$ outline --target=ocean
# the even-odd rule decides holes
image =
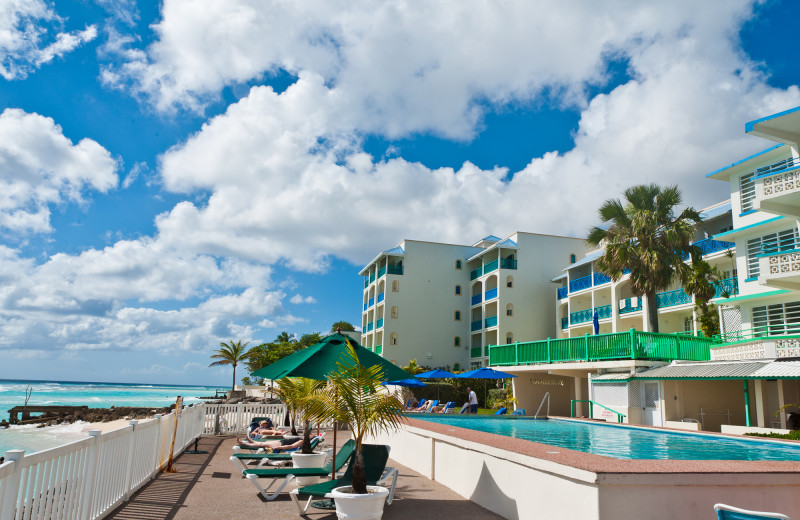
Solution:
[[[144,384],[127,384],[92,382],[43,381],[4,380],[0,379],[0,420],[9,418],[8,410],[16,406],[24,404],[26,388],[30,385],[32,390],[28,405],[85,405],[91,408],[105,408],[110,406],[157,407],[168,406],[174,403],[178,395],[183,395],[185,404],[203,402],[197,397],[213,395],[217,387],[211,386],[154,385]],[[9,449],[23,449],[27,452],[39,451],[84,438],[86,434],[81,432],[84,424],[75,424],[36,429],[35,425],[12,427],[8,429],[0,429],[0,457]]]

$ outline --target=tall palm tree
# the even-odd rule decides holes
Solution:
[[[245,349],[249,342],[242,344],[241,340],[235,341],[231,340],[227,343],[221,341],[220,346],[211,357],[213,359],[218,359],[218,361],[213,362],[208,366],[233,365],[233,376],[232,391],[234,390],[236,378],[235,377],[236,366],[242,361],[249,359],[250,353]]]
[[[612,222],[608,230],[597,227],[592,228],[586,241],[593,246],[604,246],[605,250],[597,265],[602,272],[617,281],[629,270],[632,289],[636,296],[647,295],[647,309],[651,332],[658,332],[657,292],[667,289],[676,277],[682,281],[688,278],[691,267],[684,263],[687,255],[700,256],[699,249],[691,245],[696,226],[702,219],[695,209],[688,207],[675,217],[675,209],[683,200],[677,186],[661,187],[655,184],[633,186],[624,192],[625,203],[617,199],[606,200],[598,210],[602,222]]]

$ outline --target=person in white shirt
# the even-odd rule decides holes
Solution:
[[[468,401],[470,413],[475,414],[478,410],[478,402],[477,397],[475,392],[469,388],[467,388],[468,394]]]

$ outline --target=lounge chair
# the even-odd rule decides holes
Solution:
[[[779,513],[761,512],[742,509],[722,504],[715,504],[714,509],[719,520],[766,520],[770,519],[791,520],[791,518],[785,515]]]
[[[455,402],[447,402],[441,412],[442,413],[446,414],[447,413],[453,413],[454,411]]]
[[[332,472],[337,472],[351,459],[355,446],[354,440],[349,440],[343,445],[336,457],[336,468],[333,467],[333,461],[320,468],[267,468],[247,469],[242,472],[243,476],[250,480],[264,498],[269,501],[274,500],[284,488],[288,485],[297,477],[325,477],[331,475]],[[265,489],[258,480],[262,478],[270,478],[271,481]],[[280,482],[278,488],[271,495],[269,492],[273,485]]]
[[[514,410],[511,415],[518,416],[525,416],[526,414],[526,409],[522,408],[517,408],[519,409]]]
[[[375,445],[363,444],[362,447],[367,485],[379,485],[389,487],[389,493],[387,497],[387,505],[392,503],[397,482],[398,472],[397,468],[386,467],[389,455],[390,447],[385,445]],[[332,498],[331,492],[334,488],[352,485],[352,463],[347,469],[344,475],[334,480],[295,489],[290,492],[290,497],[297,507],[298,513],[302,516],[307,510],[313,498]],[[302,507],[298,498],[299,495],[309,495],[308,501]],[[387,485],[391,479],[391,484]]]
[[[427,408],[425,411],[424,409],[422,413],[431,413],[436,406],[438,405],[439,401],[437,400],[433,400]]]
[[[278,453],[268,453],[264,452],[250,453],[239,453],[239,446],[234,446],[235,453],[229,458],[239,470],[253,469],[247,466],[248,461],[257,461],[256,468],[259,468],[271,461],[279,461],[292,460],[291,453],[301,449],[296,448]],[[311,450],[315,449],[320,443],[324,441],[324,437],[322,435],[311,438]]]
[[[507,409],[506,407],[502,407],[493,414],[494,415],[504,415],[507,413]]]

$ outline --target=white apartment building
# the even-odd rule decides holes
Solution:
[[[540,337],[554,334],[554,311],[549,299],[552,289],[550,273],[572,258],[583,255],[587,249],[583,239],[518,232],[503,238],[488,236],[472,245],[459,245],[407,240],[377,255],[359,274],[364,276],[362,311],[362,344],[401,366],[415,358],[420,365],[456,370],[485,365],[488,361],[488,346],[521,338]]]
[[[649,330],[646,296],[638,297],[633,295],[628,275],[615,282],[599,271],[596,265],[603,252],[601,248],[589,253],[583,258],[563,269],[563,273],[552,281],[560,285],[556,292],[557,338],[575,337],[593,333],[593,317],[596,311],[599,319],[600,334],[621,332],[632,329]],[[702,223],[698,225],[693,243],[704,252],[703,258],[723,273],[723,279],[716,284],[716,295],[712,302],[719,303],[738,294],[735,260],[735,246],[733,242],[709,238],[732,229],[731,202],[726,201],[701,210]],[[665,333],[699,331],[694,304],[694,296],[686,293],[678,280],[667,290],[657,294],[657,303],[659,318],[659,331]]]

